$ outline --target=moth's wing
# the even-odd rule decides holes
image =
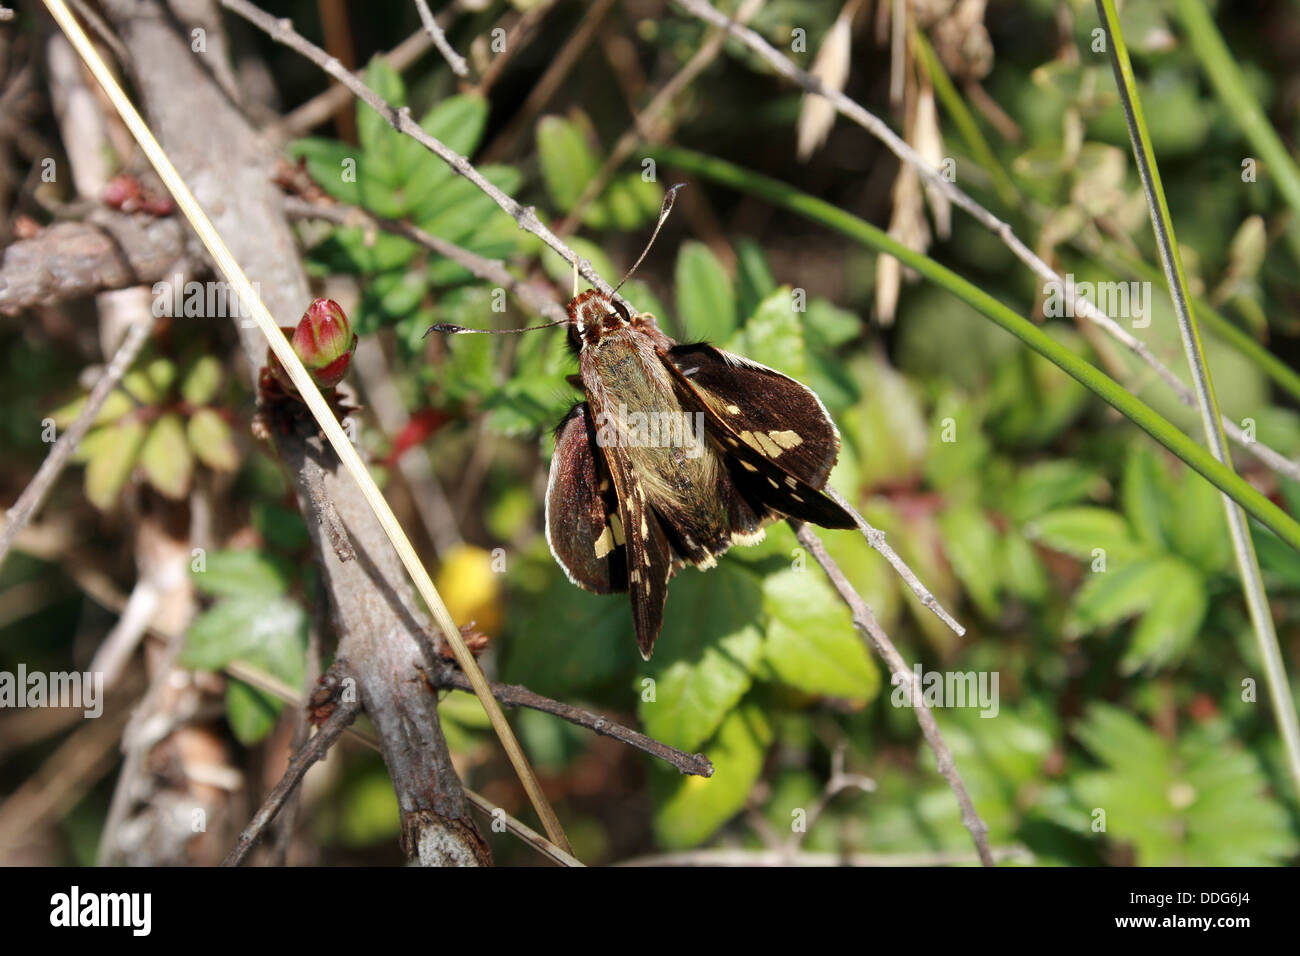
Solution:
[[[669,360],[691,383],[709,405],[739,434],[749,431],[766,457],[776,458],[785,471],[817,489],[823,488],[839,454],[839,435],[824,405],[812,390],[788,376],[750,360],[706,344],[675,345],[668,353]]]
[[[600,447],[593,436],[590,442],[602,457],[611,477],[617,505],[617,521],[609,521],[613,539],[625,556],[625,586],[630,598],[637,643],[643,658],[649,661],[653,646],[661,630],[668,582],[674,570],[675,557],[659,517],[655,512],[631,461],[619,446]],[[603,420],[596,396],[589,394],[593,420]]]
[[[832,528],[855,528],[853,516],[821,491],[838,455],[838,432],[820,400],[811,390],[781,373],[706,345],[680,345],[660,354],[675,383],[685,410],[703,412],[707,434],[724,456],[731,477],[742,494],[753,503],[793,518]]]
[[[593,422],[586,403],[578,403],[557,428],[555,452],[550,467],[545,504],[545,531],[550,550],[570,581],[587,590],[599,593],[621,592],[627,589],[626,551],[621,542],[616,544],[609,516],[617,515],[617,503],[604,457],[597,446]]]

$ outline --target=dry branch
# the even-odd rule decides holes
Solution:
[[[821,541],[808,525],[790,521],[799,541],[821,566],[851,612],[854,625],[877,655],[887,664],[894,682],[907,684],[911,702],[924,736],[935,756],[938,770],[954,792],[960,808],[962,822],[971,835],[984,866],[993,866],[995,862],[988,843],[988,827],[976,810],[935,719],[922,697],[919,681],[877,621],[873,612],[830,556]]]

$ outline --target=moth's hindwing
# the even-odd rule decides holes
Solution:
[[[626,550],[620,541],[616,543],[610,516],[617,515],[616,497],[604,459],[597,447],[593,422],[586,403],[578,403],[557,428],[556,446],[550,469],[545,506],[545,527],[547,541],[553,555],[571,581],[584,589],[598,593],[622,592],[627,589]]]
[[[590,441],[597,454],[601,455],[610,475],[617,504],[617,522],[611,518],[610,526],[614,542],[625,548],[626,588],[630,597],[637,643],[643,658],[649,661],[653,646],[661,629],[668,582],[674,570],[674,556],[660,520],[648,500],[646,490],[625,450],[617,444],[601,447],[592,436]],[[594,394],[588,393],[593,420],[600,418],[601,409]]]
[[[723,454],[734,482],[747,499],[786,516],[832,528],[855,528],[853,516],[821,491],[838,456],[838,434],[820,399],[807,387],[772,369],[706,345],[680,345],[660,354],[677,386],[683,406],[704,413],[707,433]]]

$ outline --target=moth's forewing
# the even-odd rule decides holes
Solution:
[[[752,503],[784,515],[830,528],[855,528],[854,518],[821,491],[838,455],[838,434],[823,405],[811,390],[777,371],[706,345],[682,345],[660,354],[676,385],[684,407],[705,413],[706,431],[724,455],[729,474],[742,495]]]
[[[626,567],[626,586],[630,599],[637,642],[643,658],[648,660],[661,628],[668,581],[674,571],[674,556],[663,527],[650,502],[646,487],[626,447],[615,441],[603,444],[591,438],[595,451],[602,458],[610,476],[617,507],[616,520],[611,519],[609,525],[614,544],[624,546]],[[587,383],[589,411],[593,424],[609,420],[601,413],[615,414],[615,409],[605,409],[608,393],[604,381],[593,380]]]
[[[732,425],[737,433],[750,432],[760,443],[760,448],[776,458],[785,471],[817,489],[823,488],[839,452],[839,435],[819,396],[799,382],[779,372],[745,358],[705,344],[676,345],[669,352],[669,359],[691,382],[722,419]]]
[[[551,463],[545,506],[546,538],[554,557],[571,581],[584,589],[598,593],[622,592],[627,589],[626,548],[620,543],[615,543],[608,516],[618,513],[614,492],[604,458],[596,444],[594,425],[586,403],[578,403],[557,428],[555,453]]]

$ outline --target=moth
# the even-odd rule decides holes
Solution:
[[[618,299],[595,290],[575,294],[566,307],[567,324],[569,345],[577,352],[580,372],[569,380],[586,394],[558,424],[545,501],[545,534],[552,554],[571,582],[595,594],[628,593],[638,647],[647,662],[661,629],[669,579],[685,565],[708,569],[732,546],[761,542],[766,524],[789,517],[831,528],[855,528],[854,517],[822,491],[838,456],[839,433],[815,392],[780,372],[705,343],[681,344],[662,332],[650,314],[630,312]],[[670,211],[679,185],[668,191],[650,241],[613,293],[627,281],[647,254]],[[453,333],[478,331],[439,323],[432,330]]]

